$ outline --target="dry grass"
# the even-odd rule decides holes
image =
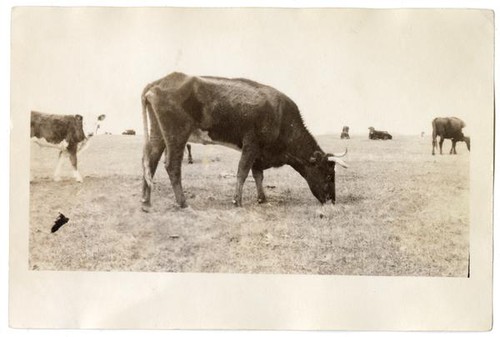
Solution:
[[[136,271],[315,274],[369,275],[467,276],[469,231],[469,154],[461,142],[457,147],[458,155],[431,156],[431,139],[397,135],[393,141],[369,141],[364,135],[345,141],[336,136],[317,137],[326,151],[342,151],[347,145],[349,169],[337,171],[337,204],[322,219],[318,215],[319,204],[311,194],[305,181],[290,167],[266,170],[264,179],[269,203],[257,205],[255,186],[251,176],[245,185],[243,208],[234,208],[231,202],[239,153],[222,147],[193,145],[194,165],[183,165],[183,182],[190,207],[182,210],[176,207],[168,178],[162,166],[158,171],[152,196],[153,207],[150,214],[140,211],[142,138],[126,136],[97,136],[88,151],[80,156],[80,170],[85,180],[81,185],[71,179],[68,163],[66,180],[54,182],[50,179],[56,162],[56,152],[33,145],[31,158],[30,265],[31,269],[50,270]],[[59,211],[71,219],[58,232],[51,234],[50,229]],[[445,149],[449,151],[450,143],[445,142]]]

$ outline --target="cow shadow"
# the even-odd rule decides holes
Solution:
[[[350,193],[347,193],[349,194],[338,196],[337,197],[337,203],[340,204],[348,204],[352,205],[355,204],[359,204],[365,200],[366,200],[366,197],[362,195]]]
[[[276,186],[265,186],[266,202],[261,204],[258,202],[256,193],[253,187],[246,188],[243,194],[243,204],[242,208],[263,209],[286,207],[297,208],[315,206],[321,205],[309,190],[301,189],[296,190],[287,188],[280,188]],[[214,193],[212,189],[205,187],[199,187],[191,186],[184,188],[185,195],[188,206],[198,210],[230,210],[239,209],[232,203],[233,193],[231,184]],[[154,185],[152,193],[152,199],[153,209],[159,207],[165,211],[176,211],[181,210],[175,201],[175,197],[169,182],[159,182]],[[356,205],[362,203],[366,198],[364,195],[350,192],[337,191],[337,197],[336,204],[341,205],[345,204],[350,205]]]

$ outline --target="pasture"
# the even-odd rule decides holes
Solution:
[[[443,146],[444,155],[431,156],[431,137],[405,136],[394,135],[393,141],[372,141],[365,135],[354,136],[349,140],[341,140],[338,134],[315,137],[325,152],[342,152],[346,146],[350,152],[344,159],[351,167],[337,170],[337,202],[323,218],[318,215],[320,204],[311,193],[304,179],[289,166],[264,171],[264,182],[268,203],[257,204],[255,184],[250,174],[245,184],[242,208],[235,208],[231,203],[240,152],[219,146],[192,145],[194,164],[188,166],[185,153],[183,165],[183,185],[190,208],[180,209],[176,206],[168,177],[161,162],[154,180],[151,213],[143,213],[140,208],[142,181],[142,136],[102,135],[95,137],[89,149],[79,156],[79,169],[85,181],[80,184],[72,179],[69,161],[63,167],[63,181],[53,182],[52,176],[57,160],[57,150],[31,145],[29,264],[31,270],[150,271],[177,272],[366,275],[437,276],[467,277],[468,267],[469,231],[469,155],[464,143],[457,143],[458,156],[447,155],[452,143],[448,139]],[[70,221],[53,235],[50,230],[59,211],[68,217]]]

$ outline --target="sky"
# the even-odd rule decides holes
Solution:
[[[458,116],[473,125],[475,113],[491,111],[493,102],[493,15],[492,11],[423,9],[377,10],[349,9],[310,10],[259,9],[84,8],[15,8],[12,17],[12,112],[29,114],[31,110],[60,114],[82,114],[89,125],[100,113],[108,116],[100,132],[120,133],[126,129],[142,130],[140,95],[145,85],[174,71],[180,71],[190,75],[208,75],[228,77],[244,77],[275,87],[296,102],[310,131],[314,134],[339,134],[343,125],[349,125],[352,134],[365,134],[370,126],[396,134],[431,134],[431,119],[440,116]]]

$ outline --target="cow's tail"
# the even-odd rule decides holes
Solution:
[[[432,153],[434,156],[435,150],[436,147],[437,149],[437,142],[436,140],[437,136],[437,132],[436,117],[432,122]]]
[[[434,140],[437,136],[437,130],[436,123],[436,119],[433,119],[432,124],[432,137]]]
[[[143,177],[145,182],[151,187],[152,185],[152,176],[150,166],[150,145],[148,119],[148,105],[147,94],[149,90],[149,86],[147,86],[142,94],[141,99],[142,106],[143,128],[144,135],[143,158]]]

